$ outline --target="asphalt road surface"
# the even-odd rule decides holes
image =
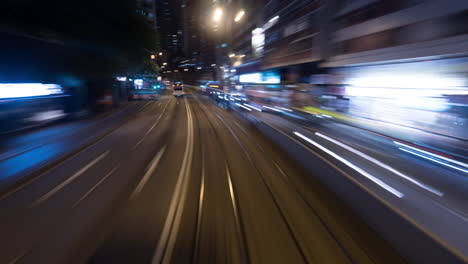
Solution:
[[[243,120],[194,93],[178,99],[166,94],[158,101],[149,102],[134,112],[129,112],[126,119],[116,121],[111,129],[64,159],[42,168],[41,173],[21,177],[27,179],[10,186],[0,197],[1,237],[0,263],[405,263],[404,259],[385,241],[367,226],[355,213],[314,177],[314,173],[307,170]],[[78,140],[77,136],[64,137],[71,144]]]

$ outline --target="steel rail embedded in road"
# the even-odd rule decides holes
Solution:
[[[187,114],[187,138],[184,155],[181,168],[179,173],[177,182],[171,201],[168,214],[166,218],[160,238],[156,248],[156,251],[152,259],[152,264],[170,263],[172,256],[178,231],[180,226],[181,216],[183,212],[186,198],[188,183],[192,161],[194,144],[193,145],[194,137],[194,132],[192,114],[189,105],[185,98],[185,103]]]

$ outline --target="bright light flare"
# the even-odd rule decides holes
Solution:
[[[61,85],[55,84],[29,83],[0,83],[0,99],[29,97],[42,96],[62,94],[63,92]]]
[[[220,8],[216,8],[213,15],[213,21],[216,22],[220,22],[221,19],[223,15],[223,10]]]
[[[350,96],[362,96],[386,98],[398,98],[421,97],[436,97],[446,95],[468,95],[468,89],[465,88],[465,80],[460,78],[422,74],[418,75],[404,74],[398,74],[398,75],[387,73],[389,74],[371,75],[351,78],[347,81],[346,94]]]
[[[242,10],[238,12],[234,20],[235,22],[239,22],[245,14],[245,11]]]

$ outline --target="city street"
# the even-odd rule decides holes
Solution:
[[[388,264],[468,264],[468,0],[326,0],[322,1],[294,0],[136,0],[64,1],[46,0],[42,1],[5,1],[0,18],[0,253],[0,264],[182,264],[186,263],[279,264]]]
[[[123,124],[95,142],[40,174],[36,175],[2,195],[0,202],[2,241],[5,247],[0,256],[1,263],[156,263],[400,263],[404,262],[392,247],[374,232],[340,200],[311,174],[285,153],[242,120],[197,95],[177,99],[170,96],[146,104]]]

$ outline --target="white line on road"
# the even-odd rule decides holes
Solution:
[[[280,172],[283,176],[283,178],[287,181],[289,181],[289,179],[286,174],[276,161],[274,163],[276,167]]]
[[[35,201],[30,205],[30,208],[36,207],[48,199],[64,187],[86,172],[89,169],[109,154],[109,151],[106,151],[93,160],[74,174],[63,182],[55,187],[51,190]]]
[[[231,175],[228,167],[226,164],[226,173],[227,175],[229,188],[231,200],[233,208],[235,218],[238,225],[240,227],[238,211],[237,212],[237,207],[235,195],[232,182]]]
[[[397,175],[406,180],[411,182],[416,185],[434,194],[439,196],[443,196],[443,193],[416,180],[402,173],[386,164],[383,163],[379,161],[374,158],[367,155],[347,145],[327,136],[322,134],[318,132],[315,133],[315,134],[329,141],[358,155],[363,158],[368,160],[377,165]]]
[[[160,238],[156,248],[156,251],[152,259],[152,264],[170,263],[175,244],[186,199],[189,175],[192,161],[194,144],[193,139],[194,132],[192,114],[188,103],[185,102],[187,113],[187,140],[184,155],[175,189],[174,190],[171,201],[168,214],[164,224]]]
[[[160,160],[165,151],[166,147],[165,145],[156,155],[150,163],[150,164],[145,174],[140,181],[135,189],[132,193],[130,197],[130,200],[134,200],[139,194],[142,190],[153,173],[159,163]]]
[[[370,180],[384,189],[393,194],[399,198],[403,198],[404,194],[390,186],[381,180],[365,171],[357,166],[333,152],[324,147],[316,142],[297,132],[293,132],[295,135],[299,137],[320,149],[336,159],[340,161],[349,167],[356,171]]]
[[[108,178],[116,171],[118,167],[115,167],[108,173],[99,181],[91,188],[77,201],[73,204],[72,208],[75,208],[80,202],[88,197],[98,186]]]
[[[201,224],[203,213],[204,194],[205,190],[205,174],[204,155],[202,158],[202,167],[201,180],[200,189],[199,202],[197,218],[197,225],[195,237],[194,257],[193,258],[196,262],[198,258],[199,248],[200,238],[201,228]]]
[[[155,127],[158,123],[165,112],[167,107],[169,104],[168,102],[162,112],[154,123],[142,138],[141,138],[139,142],[137,142],[132,149],[133,150],[135,150],[145,139]]]

